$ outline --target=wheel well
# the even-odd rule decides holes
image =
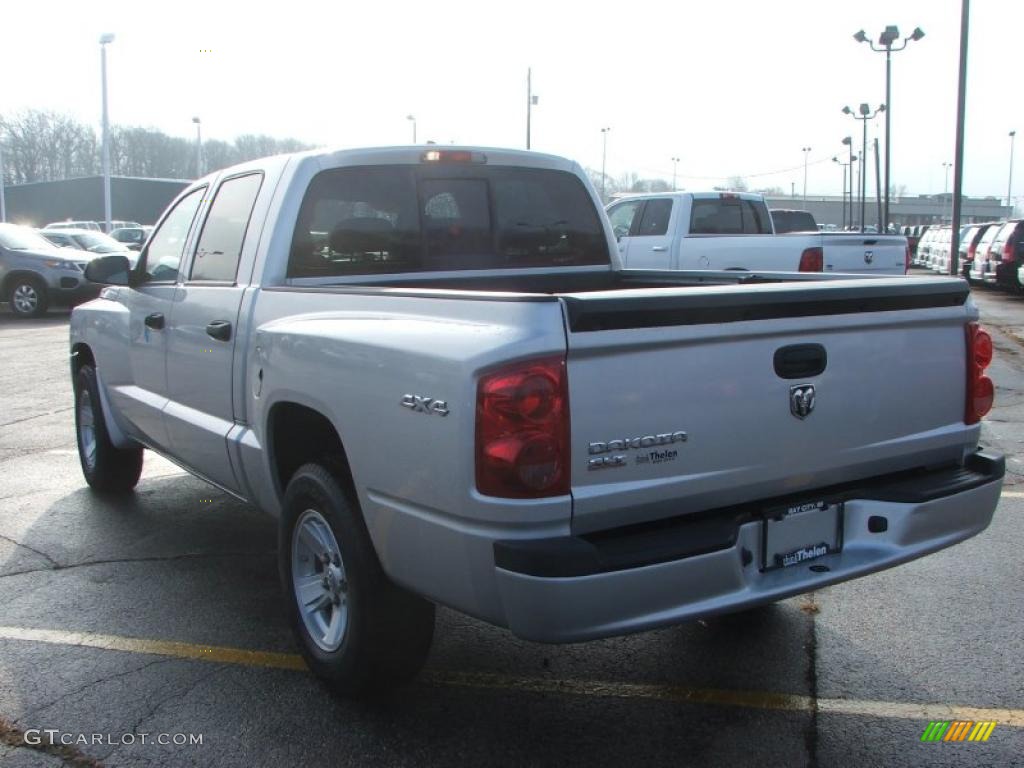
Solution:
[[[324,463],[325,459],[330,459],[328,467],[342,484],[347,492],[354,493],[349,465],[341,439],[330,420],[318,411],[296,403],[282,402],[272,408],[268,421],[268,437],[271,465],[278,493],[282,496],[291,477],[300,466],[312,462]]]
[[[34,272],[27,270],[12,271],[5,277],[2,288],[0,288],[0,296],[4,300],[8,300],[16,282],[19,279],[29,278],[36,284],[46,288],[46,282],[41,276]]]
[[[72,349],[71,366],[72,377],[77,379],[77,375],[82,366],[88,364],[95,368],[95,359],[90,347],[84,343],[79,343],[74,345]]]

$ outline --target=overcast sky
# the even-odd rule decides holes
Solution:
[[[920,25],[927,36],[893,57],[892,182],[914,193],[943,192],[943,161],[953,161],[960,0],[765,0],[559,3],[525,0],[347,3],[219,3],[178,0],[170,3],[53,1],[7,3],[3,13],[5,74],[0,92],[0,114],[31,107],[70,112],[98,126],[100,107],[99,33],[110,31],[118,37],[108,50],[111,121],[153,127],[174,135],[194,136],[193,115],[201,116],[204,138],[230,139],[242,132],[264,133],[333,146],[375,146],[410,142],[410,112],[418,118],[418,140],[524,147],[527,66],[531,66],[538,104],[533,113],[533,149],[571,156],[587,166],[601,168],[602,127],[608,126],[607,172],[671,178],[673,156],[679,157],[680,187],[706,188],[739,174],[752,186],[803,187],[803,146],[809,146],[808,193],[840,194],[842,171],[830,158],[843,151],[841,137],[853,134],[859,151],[862,125],[841,113],[842,106],[884,102],[884,56],[851,39],[861,27],[874,39],[887,24],[896,24],[905,37]],[[1020,94],[1020,41],[1024,26],[1024,1],[974,0],[971,17],[964,193],[1006,196],[1010,129],[1024,128],[1024,99]],[[885,136],[881,117],[869,124],[868,139]]]

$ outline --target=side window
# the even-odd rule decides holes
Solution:
[[[768,225],[770,214],[763,203],[742,199],[740,202],[743,213],[743,234],[765,234],[771,231],[771,227]]]
[[[191,269],[190,280],[195,281],[209,281],[234,282],[247,227],[263,178],[262,174],[255,173],[223,181],[217,191],[201,233]]]
[[[176,280],[185,244],[195,216],[206,189],[200,188],[190,193],[179,201],[168,215],[154,234],[142,258],[144,271],[148,281],[171,282]]]
[[[690,234],[743,234],[743,218],[739,199],[704,198],[706,199],[694,199],[691,215]]]
[[[648,199],[644,208],[637,234],[641,236],[658,236],[666,234],[672,209],[672,199]]]
[[[641,201],[632,201],[619,204],[611,208],[608,213],[615,237],[622,237],[627,236],[631,233],[634,219],[641,205]]]

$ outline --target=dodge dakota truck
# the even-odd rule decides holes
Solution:
[[[145,449],[159,454],[279,519],[279,572],[289,619],[310,668],[337,690],[352,696],[408,681],[419,671],[432,642],[435,604],[443,604],[536,641],[560,643],[615,636],[765,604],[903,563],[972,537],[988,526],[999,499],[1005,460],[978,446],[982,418],[992,405],[991,344],[963,281],[939,277],[849,277],[825,273],[623,270],[612,228],[578,164],[548,155],[495,148],[404,148],[305,152],[251,162],[198,179],[170,205],[132,267],[122,254],[91,261],[85,276],[106,285],[100,297],[74,310],[69,332],[76,432],[84,479],[99,493],[129,492],[139,481]]]
[[[904,275],[909,267],[910,255],[907,239],[903,236],[862,233],[832,233],[779,231],[762,195],[753,193],[711,191],[659,193],[627,196],[609,205],[608,210],[623,266],[632,269],[687,269],[804,271]]]

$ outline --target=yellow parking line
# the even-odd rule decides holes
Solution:
[[[996,721],[1002,726],[1024,728],[1024,709],[971,707],[937,703],[917,703],[825,698],[780,693],[693,688],[670,684],[521,677],[494,673],[427,670],[419,678],[421,682],[438,686],[609,698],[651,700],[678,703],[719,705],[767,710],[810,712],[817,708],[818,713],[874,717],[887,719]],[[0,626],[0,640],[13,640],[164,656],[184,659],[288,670],[307,670],[301,655],[80,632],[5,626]]]

